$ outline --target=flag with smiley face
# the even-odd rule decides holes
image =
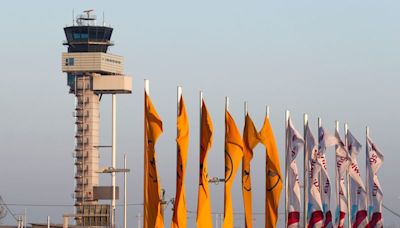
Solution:
[[[233,118],[227,110],[225,110],[225,178],[224,201],[224,217],[223,228],[230,228],[234,227],[233,216],[233,209],[231,193],[231,188],[243,155],[243,141],[238,129]]]
[[[189,137],[189,122],[184,101],[182,96],[180,96],[179,105],[179,110],[177,118],[177,136],[176,140],[177,144],[177,169],[176,192],[174,204],[174,209],[172,219],[171,228],[183,228],[187,227],[187,212],[186,205],[185,186],[184,182],[186,174],[186,167],[188,151]]]
[[[242,192],[244,204],[245,214],[245,228],[252,228],[252,195],[251,176],[251,172],[250,163],[253,157],[253,149],[259,142],[258,133],[255,127],[253,122],[248,113],[247,113],[245,117],[245,124],[243,134],[243,145],[242,172]]]
[[[282,182],[280,166],[279,154],[270,122],[268,117],[266,116],[264,120],[264,123],[259,135],[261,143],[265,146],[266,150],[266,181],[265,214],[265,228],[272,228],[276,227],[278,218],[278,209],[279,203],[282,187]]]
[[[164,227],[163,218],[161,212],[161,204],[160,183],[156,164],[156,160],[155,145],[157,141],[163,130],[162,126],[162,122],[153,105],[149,97],[145,91],[145,126],[146,130],[145,139],[146,143],[145,143],[144,186],[144,228],[160,228]]]
[[[200,161],[199,180],[198,193],[197,216],[196,221],[197,227],[212,227],[211,206],[211,199],[208,182],[208,161],[207,163],[208,152],[212,145],[213,139],[213,124],[210,116],[204,101],[202,98],[201,102],[201,106],[200,139]]]

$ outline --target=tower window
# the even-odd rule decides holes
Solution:
[[[73,33],[73,39],[78,40],[84,39],[88,39],[89,35],[88,37],[88,33]]]
[[[65,65],[68,66],[73,66],[74,64],[74,58],[66,58],[65,61]]]

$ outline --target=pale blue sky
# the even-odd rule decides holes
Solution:
[[[316,117],[321,117],[325,126],[332,132],[335,120],[348,122],[353,133],[364,143],[364,130],[366,125],[371,126],[371,135],[385,155],[385,162],[379,174],[385,197],[384,203],[400,212],[400,187],[397,174],[400,157],[397,153],[400,109],[399,105],[400,41],[400,3],[396,1],[338,1],[332,2],[298,1],[273,2],[259,1],[203,1],[199,2],[179,1],[122,1],[84,0],[56,1],[8,1],[2,3],[0,48],[0,106],[2,110],[0,121],[0,195],[10,204],[73,204],[74,170],[72,154],[74,146],[74,97],[68,94],[66,75],[61,72],[61,53],[65,52],[63,27],[72,23],[72,9],[77,13],[87,9],[94,9],[100,19],[105,11],[105,20],[114,27],[112,53],[125,56],[125,73],[133,75],[134,93],[118,96],[118,133],[117,138],[118,164],[122,166],[122,155],[127,152],[131,171],[129,178],[129,203],[142,203],[143,117],[143,79],[150,79],[151,98],[164,122],[165,130],[157,146],[158,162],[162,185],[167,191],[168,198],[175,195],[175,138],[176,86],[182,84],[191,124],[191,138],[186,189],[188,210],[195,211],[197,202],[198,148],[198,92],[202,89],[215,126],[215,143],[209,155],[210,176],[223,176],[223,140],[224,96],[231,97],[231,112],[241,129],[243,125],[243,101],[249,101],[249,110],[257,127],[261,127],[266,104],[271,105],[271,118],[280,151],[282,170],[284,162],[284,111],[290,109],[297,129],[301,130],[303,113],[308,113],[316,133]],[[254,212],[263,212],[264,160],[263,147],[257,146],[253,166]],[[74,207],[27,207],[30,222],[44,222],[47,215],[61,223],[61,213],[71,213]],[[101,104],[101,143],[110,143],[110,97],[103,97]],[[223,185],[212,186],[213,211],[223,212]],[[243,212],[239,175],[233,190],[235,212]],[[129,212],[129,227],[136,226],[136,216],[143,208],[131,206]],[[398,223],[395,217],[383,210],[386,224]],[[101,152],[103,166],[109,163],[109,151]],[[327,154],[333,178],[333,149]],[[258,228],[263,225],[263,216],[258,215],[255,222]],[[165,223],[170,225],[171,205],[167,210]],[[236,226],[242,226],[244,217],[237,215]],[[189,224],[194,224],[196,214],[189,214]],[[359,161],[364,174],[364,152]],[[24,207],[12,206],[15,212],[22,212]],[[109,177],[104,177],[101,184],[109,184]],[[117,180],[122,187],[122,177]],[[7,223],[13,222],[8,216]]]

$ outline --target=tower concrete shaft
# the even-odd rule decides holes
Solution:
[[[76,77],[76,84],[74,93],[76,97],[76,110],[75,114],[76,120],[76,141],[75,154],[76,176],[75,197],[76,213],[79,214],[83,213],[81,206],[87,204],[94,204],[98,202],[93,198],[94,187],[99,185],[99,176],[98,172],[99,168],[99,153],[98,149],[99,141],[99,123],[100,119],[99,112],[99,97],[92,89],[92,76],[89,74],[85,76]]]

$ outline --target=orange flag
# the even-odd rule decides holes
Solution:
[[[266,148],[266,183],[265,224],[265,228],[275,228],[277,223],[278,217],[278,208],[282,186],[282,181],[280,168],[279,153],[276,144],[273,132],[268,117],[265,117],[264,123],[259,135],[261,142]]]
[[[188,152],[189,136],[189,123],[183,98],[181,95],[180,100],[179,111],[177,121],[177,136],[176,140],[177,144],[177,169],[176,190],[176,194],[175,198],[173,215],[172,219],[171,228],[186,228],[186,208],[185,187],[184,182],[186,171],[187,156]]]
[[[208,183],[208,173],[207,158],[208,152],[212,145],[213,131],[213,126],[212,121],[205,104],[203,99],[202,101],[200,131],[200,163],[199,180],[198,199],[197,216],[196,223],[198,228],[205,228],[212,227],[212,220],[210,194]]]
[[[159,136],[162,134],[162,122],[155,109],[149,97],[145,91],[145,151],[144,149],[145,154],[144,158],[145,162],[144,167],[144,228],[162,228],[164,227],[162,214],[161,213],[160,186],[158,174],[156,164],[155,145]]]
[[[231,194],[231,188],[239,165],[243,155],[243,142],[238,129],[233,119],[227,110],[225,112],[225,181],[224,204],[224,219],[223,228],[230,228],[234,227],[233,218],[233,210]]]
[[[258,133],[255,127],[253,122],[247,113],[245,119],[245,124],[243,134],[243,142],[244,146],[242,162],[242,191],[244,203],[245,215],[245,228],[252,228],[252,194],[250,170],[250,162],[253,157],[253,149],[259,142]]]

